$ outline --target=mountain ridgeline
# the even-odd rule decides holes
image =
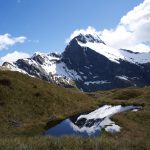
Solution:
[[[36,77],[46,80],[46,81],[67,87],[76,87],[83,91],[90,92],[100,90],[107,90],[115,88],[121,88],[125,87],[134,86],[141,87],[150,85],[150,53],[140,53],[134,52],[130,50],[120,49],[118,50],[110,47],[103,41],[101,39],[98,34],[95,33],[91,34],[80,34],[72,39],[67,46],[62,54],[49,53],[51,54],[36,53],[30,58],[24,59],[20,59],[13,63],[7,62],[3,63],[3,67],[13,71],[17,71]]]

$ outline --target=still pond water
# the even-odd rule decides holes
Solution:
[[[134,113],[140,109],[142,108],[139,106],[126,106],[124,107],[120,105],[117,106],[105,105],[104,106],[97,109],[96,110],[89,113],[86,113],[74,116],[66,119],[55,124],[48,129],[44,134],[44,135],[49,136],[58,136],[71,135],[87,137],[90,136],[99,136],[101,132],[102,128],[103,129],[107,132],[113,133],[118,132],[120,132],[121,128],[120,126],[110,119],[114,114],[123,112],[128,111],[133,111],[133,113]]]

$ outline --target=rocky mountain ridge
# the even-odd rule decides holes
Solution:
[[[130,50],[126,50],[122,49],[118,50],[110,47],[103,41],[101,39],[98,34],[94,33],[95,34],[80,34],[72,39],[67,46],[62,54],[49,53],[51,54],[36,53],[30,58],[24,59],[20,59],[13,63],[5,62],[2,66],[6,68],[13,71],[18,71],[47,81],[68,87],[76,87],[84,91],[88,92],[100,90],[104,90],[132,86],[146,86],[150,85],[150,53],[137,53]]]

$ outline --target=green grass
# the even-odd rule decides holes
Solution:
[[[20,136],[24,136],[24,135],[28,136],[39,135],[44,129],[48,121],[48,120],[63,119],[71,115],[84,111],[88,110],[93,104],[92,100],[86,95],[76,89],[66,89],[46,82],[38,79],[29,77],[25,75],[15,72],[1,71],[0,74],[0,132],[0,136],[13,136],[15,135]]]
[[[124,150],[149,150],[150,148],[150,87],[138,88],[115,89],[108,91],[100,91],[92,93],[83,93],[76,89],[66,89],[46,82],[38,79],[29,77],[25,75],[15,72],[4,71],[0,71],[0,150],[37,150],[35,149],[44,150],[56,150],[54,149],[61,150]],[[62,137],[45,137],[41,135],[46,127],[48,120],[49,120],[53,123],[72,115],[77,113],[86,111],[93,110],[104,104],[119,105],[139,105],[143,106],[143,109],[137,112],[126,112],[115,115],[112,119],[113,120],[122,127],[121,132],[112,135],[102,131],[101,137],[93,138],[69,137],[70,136]]]
[[[150,144],[147,139],[146,141],[142,138],[126,139],[124,138],[120,139],[117,137],[109,137],[103,136],[100,138],[87,138],[75,137],[71,137],[67,136],[69,137],[58,137],[60,138],[52,137],[38,137],[22,138],[6,139],[0,139],[0,150],[149,150],[150,148]]]

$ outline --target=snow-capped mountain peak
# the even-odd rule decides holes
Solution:
[[[74,86],[84,91],[94,91],[104,89],[109,89],[122,87],[135,86],[141,86],[150,85],[150,53],[135,53],[129,50],[117,49],[107,46],[104,41],[101,40],[100,35],[96,31],[92,30],[93,31],[84,31],[76,33],[70,42],[67,46],[62,54],[51,53],[47,54],[43,53],[36,53],[30,58],[20,59],[13,63],[4,63],[3,66],[13,71],[18,71],[25,74],[43,79],[49,82],[56,83],[60,85],[67,86]]]
[[[79,30],[75,30],[67,40],[67,43],[70,43],[73,39],[78,38],[78,40],[85,42],[85,41],[89,42],[87,41],[92,42],[103,42],[100,37],[100,33],[95,30],[94,28],[90,27],[89,27],[85,30],[83,29]]]
[[[79,42],[84,43],[84,44],[89,42],[90,43],[101,43],[105,44],[101,39],[99,36],[100,35],[95,34],[95,35],[88,34],[82,35],[84,34],[80,34],[74,38]]]
[[[92,43],[93,42],[81,43],[79,40],[78,44],[82,47],[87,48],[89,48],[100,54],[104,56],[110,60],[114,62],[119,63],[120,58],[121,59],[124,59],[124,57],[120,52],[119,50],[112,48],[108,46],[101,42],[99,43],[96,42]]]
[[[84,35],[82,34],[80,34],[73,39],[74,40],[76,40],[78,44],[86,50],[88,48],[96,52],[101,55],[105,56],[107,58],[111,61],[118,63],[120,63],[120,60],[124,60],[132,63],[136,63],[141,64],[150,62],[150,53],[141,53],[133,52],[132,50],[116,49],[109,46],[103,41],[101,39],[99,35],[95,33],[94,35],[84,33]]]

